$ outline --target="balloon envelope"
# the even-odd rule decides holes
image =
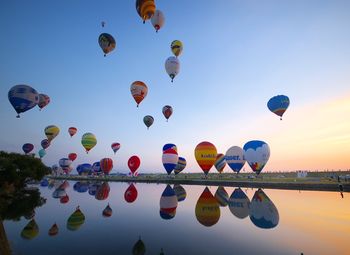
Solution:
[[[124,198],[126,202],[131,203],[133,203],[136,199],[138,195],[138,192],[134,184],[130,184],[128,188],[126,190],[124,194]]]
[[[217,200],[220,206],[224,207],[227,206],[229,199],[228,194],[223,186],[219,186],[216,191],[215,196],[215,197]]]
[[[171,50],[176,57],[180,55],[181,54],[183,49],[183,45],[181,41],[177,40],[174,40],[171,44]]]
[[[48,139],[44,139],[41,141],[41,145],[43,149],[45,149],[49,147],[50,145],[50,141]]]
[[[187,163],[185,158],[182,157],[178,157],[178,161],[176,167],[175,165],[174,172],[176,176],[178,174],[185,169]]]
[[[225,157],[222,153],[218,153],[220,154],[217,154],[216,160],[214,164],[215,167],[219,173],[222,173],[226,165]]]
[[[179,184],[174,184],[174,185],[173,189],[177,197],[178,202],[184,201],[187,195],[186,190]]]
[[[119,150],[121,145],[119,144],[121,143],[112,143],[111,147],[114,153],[114,154]]]
[[[161,218],[166,219],[171,219],[175,216],[178,203],[177,197],[174,190],[173,190],[169,184],[168,184],[162,194],[160,200],[160,214]]]
[[[92,167],[92,171],[95,173],[101,173],[102,171],[99,160],[98,162],[93,163]]]
[[[59,230],[57,225],[56,223],[52,225],[48,232],[49,236],[54,236],[58,234],[58,230]]]
[[[69,155],[68,153],[68,157],[72,162],[77,158],[77,154],[75,153],[70,153]]]
[[[247,217],[249,213],[250,201],[246,194],[239,188],[236,188],[231,195],[229,199],[229,208],[232,214],[238,218],[241,219],[243,219]]]
[[[109,186],[108,182],[104,182],[101,186],[99,186],[96,192],[95,197],[98,200],[104,200],[108,198],[110,190],[110,186]]]
[[[274,204],[264,192],[260,189],[258,189],[255,193],[252,199],[252,201],[250,205],[249,214],[250,218],[254,225],[260,228],[267,229],[273,228],[277,226],[279,222],[279,214],[277,209],[275,205]]]
[[[11,88],[8,93],[8,98],[11,104],[17,113],[17,117],[19,118],[19,114],[23,112],[25,112],[31,109],[37,105],[39,101],[39,95],[37,91],[31,87],[27,85],[16,85]]]
[[[113,167],[113,160],[110,158],[102,158],[100,162],[100,166],[105,175],[108,175],[112,169]]]
[[[108,204],[104,210],[103,209],[102,215],[105,217],[110,217],[111,216],[113,211],[112,210],[112,209],[109,204]]]
[[[153,123],[154,121],[154,118],[152,116],[148,115],[146,115],[143,119],[144,124],[147,126],[148,129]]]
[[[244,165],[246,161],[244,158],[244,153],[243,149],[237,146],[231,146],[227,151],[225,157],[225,159],[227,163],[232,170],[237,173],[241,170]]]
[[[217,151],[215,146],[211,143],[205,141],[198,144],[195,149],[195,157],[198,164],[206,175],[207,175],[211,168],[214,164],[216,160],[217,155]]]
[[[68,132],[71,137],[75,135],[77,132],[77,128],[73,127],[70,127],[68,130]]]
[[[176,151],[177,153],[177,146],[175,144],[169,143],[164,145],[162,151],[163,149],[163,152],[168,149],[172,149]]]
[[[139,157],[135,155],[131,157],[130,157],[128,161],[128,166],[132,174],[134,174],[137,170],[139,167],[141,162]]]
[[[159,10],[156,10],[154,14],[151,19],[151,22],[156,31],[157,33],[159,29],[163,27],[165,20],[165,18],[163,12]]]
[[[25,143],[24,145],[23,143],[22,149],[26,154],[30,153],[34,148],[34,145],[30,143]]]
[[[44,131],[46,136],[47,136],[47,138],[50,142],[59,134],[60,130],[57,126],[53,125],[50,125],[46,127]]]
[[[171,80],[172,81],[179,72],[180,70],[180,64],[179,60],[175,57],[172,56],[168,58],[167,59],[165,63],[165,68],[168,75],[170,76]]]
[[[162,162],[164,167],[168,174],[169,175],[176,166],[178,162],[178,155],[176,151],[172,149],[167,149],[169,150],[164,151],[162,157]]]
[[[284,95],[279,95],[273,97],[268,101],[267,106],[269,110],[282,118],[283,115],[289,106],[290,102],[290,101],[288,97]]]
[[[46,153],[45,149],[40,149],[38,153],[40,158],[43,158],[46,154]]]
[[[214,225],[219,221],[220,215],[220,210],[219,205],[217,201],[208,188],[209,187],[206,187],[199,198],[196,204],[195,210],[195,214],[198,221],[199,222],[203,225],[207,227],[213,226]]]
[[[101,48],[105,55],[114,50],[116,46],[116,42],[113,36],[107,33],[103,33],[99,35],[98,42]]]
[[[130,89],[132,95],[137,104],[137,106],[140,104],[147,95],[148,91],[148,87],[147,86],[144,82],[140,81],[136,81],[132,83]]]
[[[169,119],[173,112],[173,108],[171,106],[167,105],[166,105],[162,108],[162,112],[164,116],[167,120]]]
[[[136,8],[137,12],[144,22],[149,19],[154,15],[156,8],[156,6],[154,0],[136,0]]]
[[[87,153],[97,144],[97,140],[94,134],[90,133],[86,133],[82,136],[81,143],[85,149]]]
[[[258,174],[261,172],[268,161],[270,156],[270,150],[269,146],[265,142],[256,140],[254,140],[246,143],[243,148],[244,153],[244,157],[252,169],[252,170]]]
[[[67,229],[73,231],[78,230],[85,221],[85,216],[78,207],[73,214],[71,214],[67,221]]]
[[[28,223],[23,229],[21,232],[21,237],[25,239],[29,239],[30,240],[34,238],[38,235],[39,231],[39,228],[35,220],[33,219],[28,222]]]
[[[50,97],[48,95],[44,94],[39,94],[39,99],[38,106],[40,109],[40,110],[50,103]]]

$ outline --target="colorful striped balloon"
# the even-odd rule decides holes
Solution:
[[[23,229],[21,232],[21,236],[22,238],[30,240],[34,238],[38,235],[39,232],[39,228],[35,220],[33,218]]]
[[[197,162],[203,171],[206,176],[214,164],[216,160],[217,155],[217,151],[215,146],[211,143],[205,141],[198,144],[195,149],[195,157]]]
[[[73,231],[78,230],[85,221],[85,216],[81,211],[78,206],[74,213],[70,215],[70,216],[67,221],[67,229]]]
[[[196,203],[195,212],[196,217],[198,221],[198,222],[207,227],[213,226],[214,225],[219,221],[220,215],[220,210],[219,205],[216,199],[212,194],[208,188],[209,187],[206,187]]]
[[[222,173],[226,165],[225,157],[224,154],[220,153],[218,154],[217,155],[216,160],[214,164],[215,167],[220,174]]]
[[[106,176],[107,175],[108,175],[112,169],[113,167],[113,160],[110,158],[104,158],[100,160],[100,167]]]
[[[241,219],[243,219],[247,217],[249,213],[250,201],[246,194],[240,189],[242,188],[236,188],[231,195],[229,199],[229,208],[232,214],[238,218]]]
[[[177,146],[175,144],[169,143],[164,145],[162,150],[163,152],[168,149],[172,149],[176,151],[177,153]]]
[[[166,219],[171,219],[175,216],[178,203],[177,197],[174,190],[173,190],[169,184],[168,184],[162,194],[160,200],[160,214],[161,218]]]
[[[97,143],[97,140],[94,134],[90,133],[86,133],[82,136],[81,143],[85,149],[87,154]]]
[[[176,151],[172,149],[167,149],[169,150],[164,151],[162,157],[162,162],[164,167],[168,174],[169,176],[173,170],[176,166],[178,162],[178,155]]]
[[[184,201],[187,195],[186,190],[179,184],[174,184],[174,185],[173,189],[177,197],[178,202]]]
[[[117,143],[112,143],[111,147],[114,153],[115,155],[116,153],[120,148],[121,147],[120,143],[115,142]]]
[[[185,169],[187,163],[185,158],[181,157],[179,157],[178,160],[176,167],[175,166],[174,171],[175,175],[179,174],[179,173]]]
[[[141,81],[136,81],[132,83],[130,89],[132,95],[137,104],[137,108],[139,105],[147,95],[148,91],[148,88],[146,84]]]
[[[231,146],[227,151],[225,157],[225,159],[227,163],[232,170],[237,173],[241,170],[244,165],[246,161],[244,158],[244,153],[243,149],[238,146]]]
[[[108,198],[110,190],[110,186],[109,186],[108,182],[104,182],[101,186],[99,186],[96,192],[95,197],[98,200],[104,200]]]
[[[50,125],[46,127],[44,131],[46,136],[47,136],[47,138],[50,142],[59,134],[60,130],[57,126],[53,125]]]
[[[68,132],[71,138],[73,136],[77,133],[77,128],[74,127],[70,127],[68,130]]]
[[[220,206],[224,207],[227,206],[228,202],[229,199],[228,194],[223,186],[219,186],[216,191],[215,196],[215,197],[217,200]]]
[[[287,96],[283,95],[279,95],[273,97],[268,101],[267,106],[269,110],[279,116],[280,116],[280,120],[282,120],[282,117],[285,112],[289,106],[290,102],[289,98]]]

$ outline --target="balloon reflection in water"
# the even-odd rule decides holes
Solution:
[[[60,203],[64,204],[69,202],[69,197],[66,193],[66,195],[60,198]]]
[[[90,195],[95,196],[97,192],[98,188],[103,184],[96,182],[92,182],[94,183],[90,183],[88,189],[89,196]]]
[[[34,238],[38,235],[39,231],[39,228],[35,220],[33,219],[31,220],[30,220],[28,224],[25,226],[21,232],[21,236],[22,238],[30,240]]]
[[[250,201],[246,194],[240,189],[242,188],[236,188],[231,195],[229,199],[229,208],[232,214],[238,218],[241,219],[243,219],[247,217],[249,213]]]
[[[134,184],[132,182],[126,190],[124,194],[124,198],[126,202],[131,203],[132,203],[137,199],[138,193],[138,192]]]
[[[113,212],[111,206],[110,208],[109,202],[108,204],[104,210],[103,209],[102,215],[105,217],[110,217],[111,216]]]
[[[266,194],[260,189],[258,189],[255,193],[252,199],[250,206],[249,214],[250,218],[254,225],[260,228],[267,229],[273,228],[277,226],[279,222],[279,215],[278,211],[276,207]]]
[[[198,200],[195,209],[195,214],[198,221],[198,222],[207,227],[213,226],[214,225],[219,221],[220,215],[220,211],[219,204],[214,196],[213,196],[208,187],[206,187],[201,195]]]
[[[108,198],[110,190],[109,184],[106,182],[104,182],[97,190],[95,197],[98,200],[104,200]]]
[[[176,211],[176,210],[178,203],[177,197],[174,190],[173,190],[169,184],[168,184],[162,194],[160,200],[160,215],[162,219],[171,219],[175,217]]]
[[[67,229],[73,231],[78,230],[80,227],[85,221],[85,216],[81,211],[79,207],[79,205],[74,212],[74,213],[71,214],[67,221]]]
[[[219,186],[216,191],[215,196],[215,197],[217,200],[220,206],[224,207],[227,206],[228,202],[229,199],[228,194],[224,188],[225,187]]]
[[[73,186],[73,190],[78,192],[80,193],[84,193],[88,191],[89,186],[88,182],[84,181],[80,181],[82,182],[76,182]]]
[[[56,223],[54,223],[51,228],[50,228],[48,232],[49,236],[54,236],[58,234],[59,229]]]
[[[139,239],[135,244],[133,247],[132,252],[133,255],[144,255],[146,251],[145,245],[144,244],[140,237]]]
[[[187,195],[186,190],[179,184],[174,184],[173,189],[177,197],[178,202],[184,201]]]

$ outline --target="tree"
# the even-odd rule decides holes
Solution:
[[[0,192],[0,197],[2,192],[6,193],[13,192],[16,190],[23,189],[29,181],[34,180],[38,181],[42,179],[45,175],[49,173],[49,168],[42,163],[40,159],[31,156],[14,153],[8,153],[0,150],[0,186],[4,188]]]

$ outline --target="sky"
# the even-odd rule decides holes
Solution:
[[[171,1],[157,0],[155,6],[165,14],[165,25],[157,34],[149,21],[143,24],[136,11],[134,1],[14,1],[0,2],[0,29],[3,35],[0,41],[0,119],[0,150],[22,153],[22,145],[27,142],[35,144],[35,153],[41,148],[40,143],[45,137],[44,130],[47,125],[57,125],[61,130],[48,149],[43,161],[49,167],[72,151],[79,155],[73,166],[82,163],[92,163],[108,156],[114,160],[114,172],[128,172],[127,161],[130,156],[137,155],[141,158],[140,172],[165,172],[161,160],[163,144],[170,143],[177,145],[179,155],[187,159],[186,172],[202,172],[194,157],[194,149],[199,142],[208,141],[214,144],[219,152],[225,153],[232,145],[241,146],[251,140],[261,140],[269,144],[271,155],[264,171],[326,170],[350,168],[350,5],[350,1],[230,1]],[[51,97],[51,103],[41,111],[36,107],[16,118],[16,113],[7,99],[9,89],[16,84],[26,84]],[[172,55],[170,45],[173,40],[182,40],[184,47],[179,59],[181,66],[180,71],[172,84],[164,68],[165,60]],[[267,101],[279,93],[290,97],[290,105],[282,121],[267,109]],[[130,93],[130,84],[138,80],[145,82],[150,90],[138,109]],[[116,49],[105,57],[97,42],[98,36],[105,31],[116,38]],[[98,143],[87,155],[81,144],[81,136],[87,132],[95,133]],[[175,111],[167,123],[162,114],[163,105],[171,105]],[[155,121],[148,131],[143,122],[144,115],[152,115]],[[78,134],[71,139],[67,131],[70,126],[78,127]],[[122,148],[114,155],[110,145],[118,141]],[[102,21],[106,22],[105,28],[100,25]],[[227,166],[225,172],[231,172]]]

